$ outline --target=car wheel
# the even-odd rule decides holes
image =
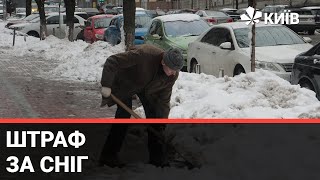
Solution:
[[[29,36],[39,37],[38,38],[40,37],[38,33],[34,31],[31,31],[27,33]]]
[[[307,80],[302,80],[304,81],[299,82],[300,86],[307,89],[314,91],[315,91],[315,90],[311,82]]]
[[[192,60],[190,68],[190,73],[196,73],[196,70],[198,62],[196,60]]]
[[[315,30],[308,30],[308,35],[314,35],[315,34]]]
[[[240,65],[237,65],[234,71],[234,76],[238,75],[242,73],[246,73],[245,72],[244,68]]]

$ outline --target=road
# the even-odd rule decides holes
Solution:
[[[100,108],[101,97],[98,83],[79,82],[59,80],[51,80],[42,76],[41,72],[46,72],[59,65],[54,62],[45,60],[38,57],[17,57],[7,54],[5,49],[0,49],[0,118],[113,118],[116,108],[116,106]],[[10,174],[6,172],[5,168],[10,164],[6,162],[6,158],[11,155],[15,155],[19,157],[30,156],[33,161],[38,163],[43,156],[62,156],[89,155],[89,160],[84,163],[84,171],[95,167],[110,127],[108,124],[21,124],[17,125],[9,124],[0,124],[0,179],[28,179],[25,175],[31,175],[33,180],[35,175],[39,176],[39,179],[70,179],[70,177],[65,177],[65,174],[53,173],[48,174],[44,173],[27,174],[23,173]],[[80,148],[76,149],[72,147],[66,148],[34,148],[6,148],[6,130],[40,131],[47,130],[54,132],[61,131],[67,135],[77,130],[85,134],[86,138],[86,144]],[[123,148],[122,154],[126,155],[128,160],[137,159],[146,159],[147,152],[145,144],[145,133],[138,137],[134,135],[127,137],[124,146],[130,146],[130,148]],[[40,172],[39,167],[35,164],[35,171]],[[131,156],[128,152],[135,151],[135,156]],[[72,173],[74,174],[66,174],[73,176],[82,175]],[[137,129],[132,128],[136,133]],[[80,177],[74,177],[76,180]],[[136,106],[136,101],[133,106]]]

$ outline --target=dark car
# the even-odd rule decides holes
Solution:
[[[316,25],[317,27],[315,17],[312,13],[312,11],[308,9],[290,8],[286,8],[282,10],[278,13],[283,13],[286,11],[290,10],[292,12],[290,13],[295,13],[299,14],[299,23],[297,24],[286,24],[286,26],[296,32],[304,32],[306,31],[309,35],[313,35],[315,33]]]
[[[320,6],[313,6],[309,7],[304,7],[300,9],[304,9],[311,10],[311,11],[314,16],[315,22],[317,26],[315,27],[318,29],[320,29]]]
[[[234,22],[240,20],[241,18],[240,19],[240,14],[236,12],[230,11],[224,11],[228,16],[232,18]]]
[[[294,84],[300,84],[302,88],[303,87],[311,90],[316,92],[316,96],[320,101],[320,43],[318,43],[318,44],[311,48],[309,51],[299,54],[295,59],[291,76],[291,83]]]
[[[112,44],[113,45],[119,44],[121,41],[121,29],[124,21],[123,14],[118,15],[114,16],[110,23],[109,27],[105,30],[104,35],[104,40]],[[134,44],[143,44],[144,42],[144,37],[147,32],[149,26],[151,21],[152,20],[150,16],[144,12],[136,12],[135,19],[135,37]]]

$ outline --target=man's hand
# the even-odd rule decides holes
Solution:
[[[103,97],[108,98],[111,94],[111,88],[107,87],[102,87],[101,89],[101,93]]]

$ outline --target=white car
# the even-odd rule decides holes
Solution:
[[[48,35],[54,35],[58,37],[59,38],[65,38],[66,34],[66,15],[65,13],[61,13],[59,18],[59,13],[50,13],[46,15],[47,26],[46,24],[47,28]],[[28,22],[16,24],[10,26],[10,29],[15,29],[31,36],[39,37],[40,31],[40,17],[38,17]],[[85,20],[81,17],[77,15],[74,15],[74,38],[75,40],[78,34],[81,30],[81,26],[84,26],[85,22]],[[61,27],[59,27],[59,22],[61,23]],[[61,28],[61,30],[58,29]]]
[[[249,29],[245,22],[236,22],[232,23],[227,23],[216,25],[211,28],[200,36],[197,40],[189,44],[187,59],[188,71],[191,72],[196,72],[200,65],[200,72],[213,75],[217,77],[222,74],[222,69],[225,75],[230,76],[234,76],[242,73],[251,72],[251,56],[249,44]],[[256,68],[259,68],[271,71],[289,81],[295,56],[302,52],[309,50],[313,46],[307,42],[312,40],[309,38],[304,39],[288,28],[282,25],[266,25],[261,23],[256,25],[256,56]]]

